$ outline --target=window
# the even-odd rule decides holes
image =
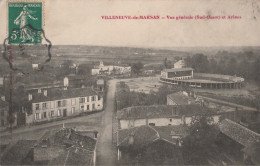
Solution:
[[[95,101],[95,96],[92,96],[92,99],[90,100]]]
[[[61,107],[62,106],[62,102],[60,101],[57,102],[58,107]]]
[[[73,98],[71,104],[74,105],[76,104],[76,100],[77,99]]]
[[[170,119],[170,122],[172,122],[172,119]]]
[[[51,111],[50,116],[53,117],[54,117],[54,111]]]
[[[98,94],[98,100],[102,99],[101,98],[100,94],[99,96]]]
[[[43,103],[42,105],[42,109],[47,109],[47,103]]]
[[[92,110],[96,109],[95,108],[95,104],[92,104]]]
[[[53,109],[54,107],[54,102],[50,102],[50,108]]]
[[[89,102],[89,97],[87,97],[87,102]]]
[[[36,113],[35,116],[36,121],[37,120],[40,119],[39,114],[40,113]]]
[[[80,98],[80,103],[85,103],[85,98]]]
[[[81,111],[84,111],[84,106],[81,106]]]
[[[72,114],[76,113],[75,112],[75,107],[72,107],[71,110],[72,110]]]
[[[67,105],[67,101],[66,100],[62,100],[62,107],[65,107]]]
[[[61,116],[61,110],[59,108],[57,116]]]
[[[87,105],[87,110],[89,110],[89,105]]]
[[[35,107],[36,110],[39,110],[40,108],[39,104],[36,104]]]
[[[43,118],[47,118],[47,113],[45,111],[43,114]]]

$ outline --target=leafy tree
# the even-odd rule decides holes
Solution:
[[[189,127],[189,135],[183,139],[183,153],[184,159],[187,163],[185,164],[196,165],[207,164],[207,161],[208,151],[216,139],[218,132],[217,126],[213,123],[213,117],[205,110],[203,110],[203,112],[193,117],[192,118],[191,124]]]
[[[131,65],[132,71],[133,73],[139,75],[140,74],[142,69],[143,69],[144,65],[140,62],[136,63],[135,63]]]

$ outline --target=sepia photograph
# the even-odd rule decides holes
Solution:
[[[232,165],[260,165],[260,0],[145,0],[141,1],[129,0],[0,0],[0,55],[0,165],[67,166],[73,165],[96,166],[158,166],[191,165],[227,166]]]

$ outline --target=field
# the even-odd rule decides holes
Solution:
[[[148,93],[152,90],[154,91],[158,91],[158,88],[163,84],[159,82],[159,76],[155,76],[157,77],[143,77],[137,78],[123,79],[120,81],[124,81],[129,87],[131,91],[141,92]]]

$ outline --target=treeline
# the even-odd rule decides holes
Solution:
[[[187,66],[188,66],[192,67],[195,71],[196,72],[209,73],[218,74],[233,75],[240,76],[247,79],[252,80],[256,80],[254,81],[260,82],[260,55],[256,53],[250,52],[238,53],[234,53],[230,55],[226,52],[219,55],[217,55],[213,57],[209,58],[206,55],[202,54],[196,54],[192,56],[189,56],[184,59]]]
[[[160,86],[158,91],[152,91],[148,94],[143,92],[138,92],[130,91],[130,89],[128,85],[124,82],[121,82],[117,84],[116,101],[118,111],[120,109],[121,109],[133,106],[152,105],[165,105],[167,102],[167,95],[169,94],[183,90],[189,91],[190,89],[187,87],[184,88],[175,86],[170,86],[166,85]]]

